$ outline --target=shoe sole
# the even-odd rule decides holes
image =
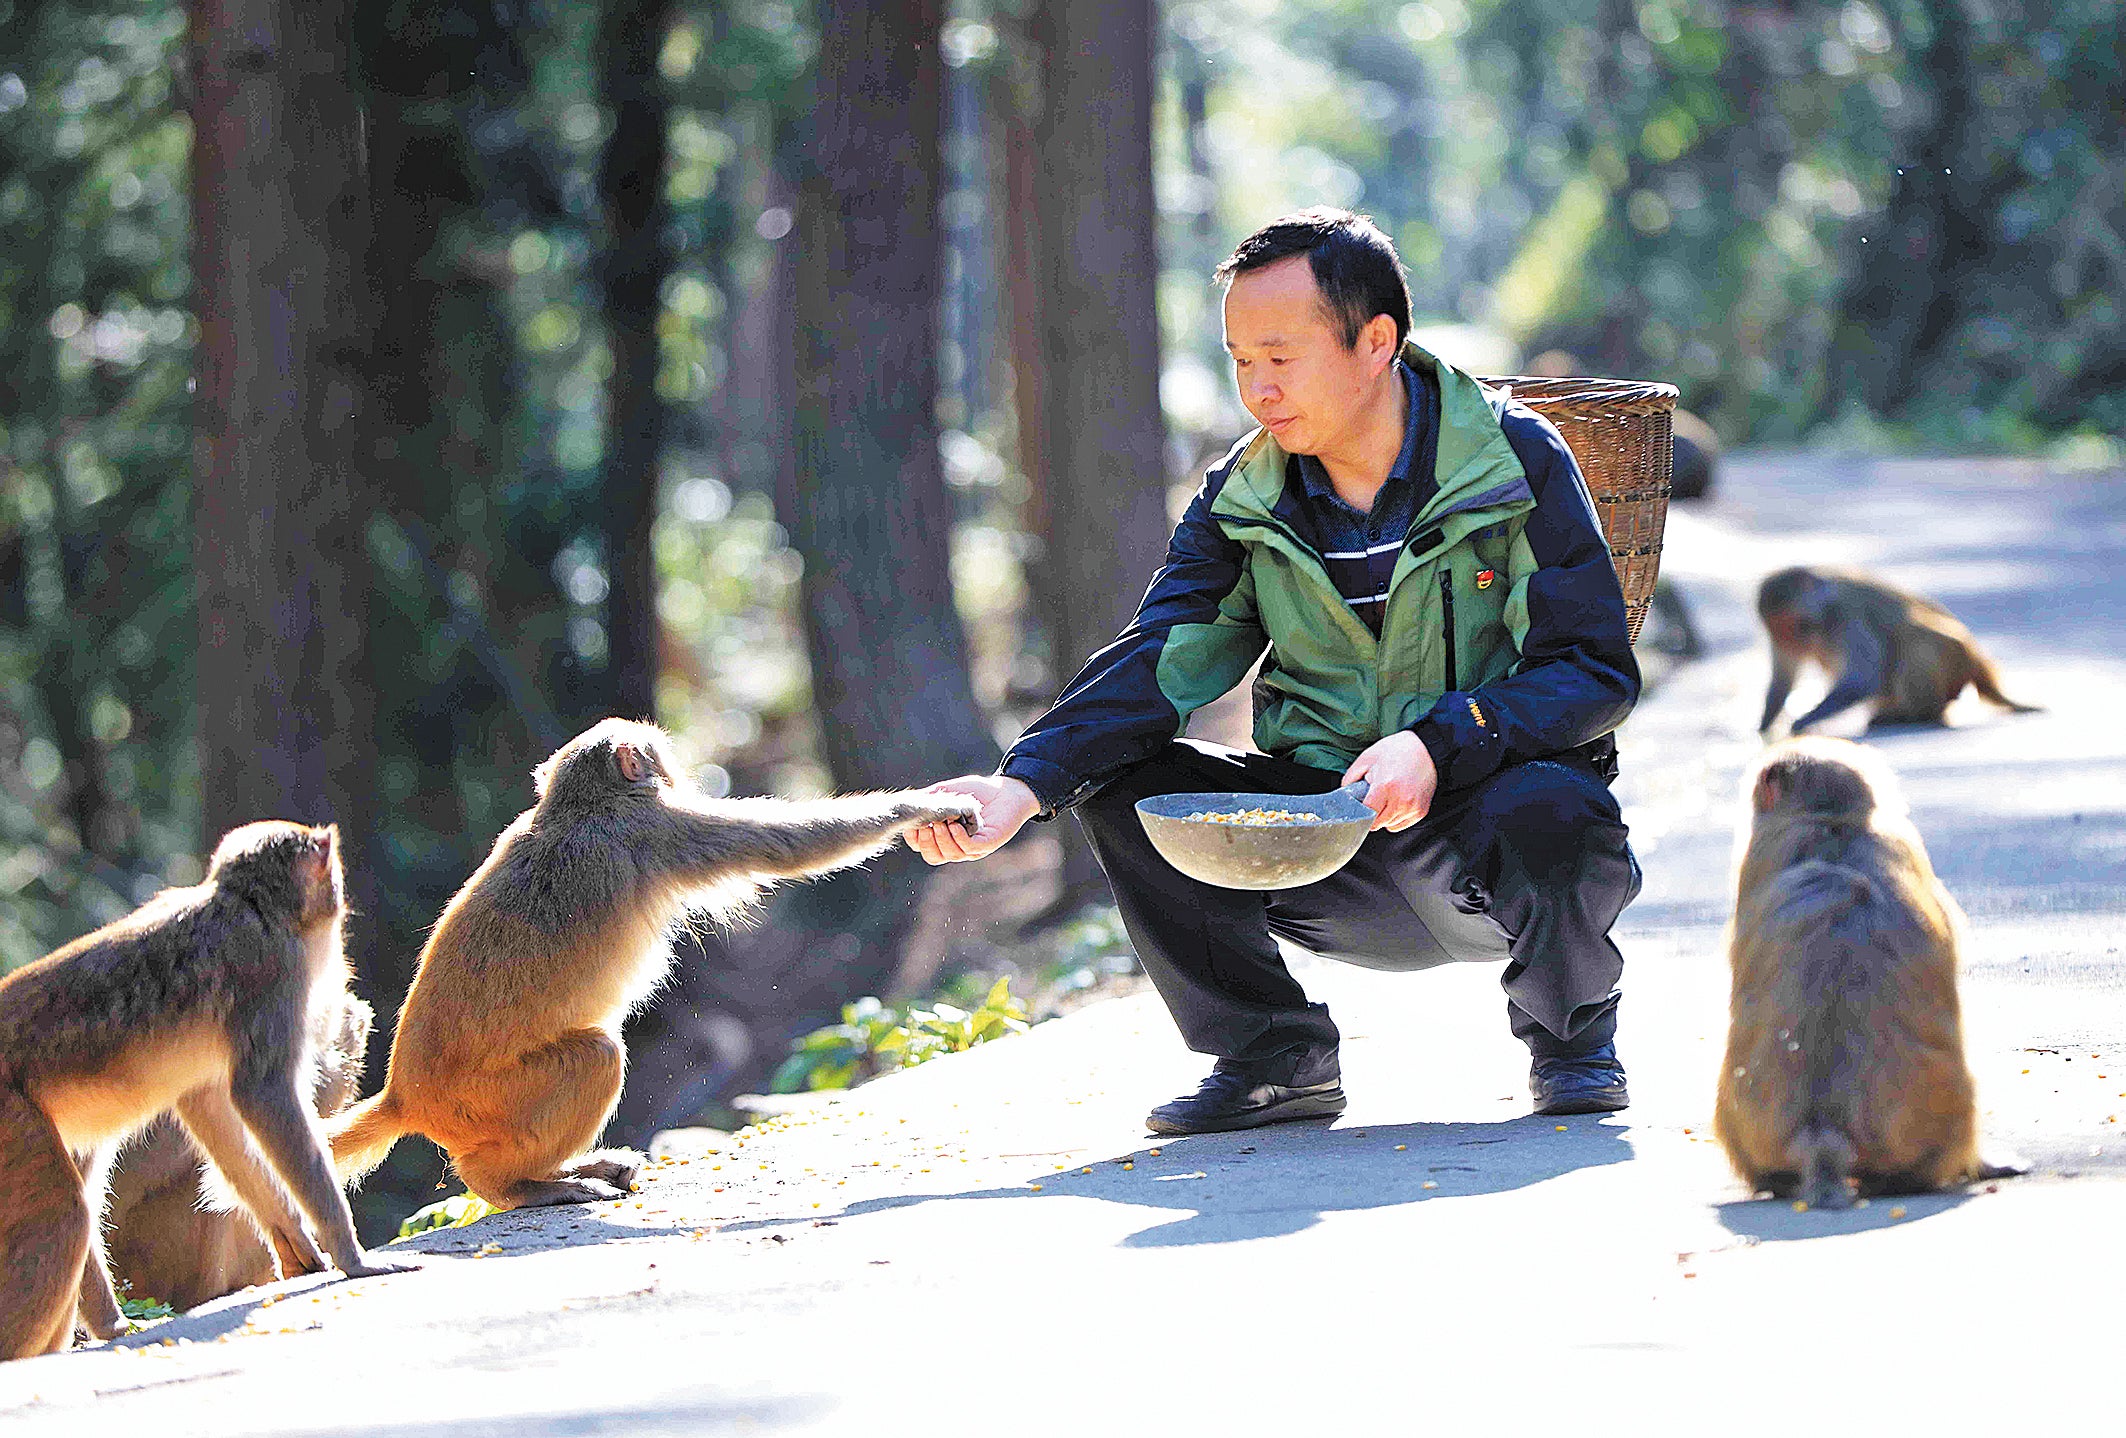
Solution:
[[[1536,1106],[1534,1113],[1544,1116],[1563,1116],[1620,1111],[1628,1107],[1630,1102],[1628,1093],[1621,1089],[1582,1093],[1560,1098],[1544,1105]]]
[[[1303,1096],[1258,1110],[1232,1115],[1206,1123],[1184,1124],[1152,1116],[1147,1118],[1146,1127],[1155,1134],[1176,1135],[1236,1131],[1289,1121],[1336,1117],[1348,1106],[1346,1096],[1339,1090],[1333,1093]]]

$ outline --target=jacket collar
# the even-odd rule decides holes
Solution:
[[[1475,378],[1406,339],[1400,355],[1402,362],[1433,376],[1441,397],[1440,424],[1434,473],[1435,492],[1413,520],[1413,532],[1432,526],[1450,515],[1502,503],[1532,499],[1524,470],[1498,422],[1508,395],[1482,386]],[[1287,482],[1287,454],[1266,429],[1259,428],[1241,442],[1242,453],[1213,510],[1234,517],[1270,520]]]

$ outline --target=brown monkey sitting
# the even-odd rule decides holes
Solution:
[[[1980,1162],[1973,1081],[1964,1057],[1956,976],[1961,912],[1938,880],[1886,767],[1871,751],[1843,740],[1813,737],[1788,741],[1771,749],[1756,771],[1729,945],[1732,972],[1731,1027],[1717,1095],[1715,1131],[1737,1172],[1753,1189],[1831,1209],[1848,1205],[1854,1192],[1919,1192],[2019,1170]]]
[[[335,1158],[344,1176],[373,1169],[400,1135],[419,1132],[446,1149],[461,1179],[482,1199],[502,1209],[614,1199],[632,1184],[639,1155],[587,1152],[615,1108],[624,1075],[621,1023],[662,981],[670,962],[669,933],[691,910],[727,917],[741,910],[768,884],[863,862],[913,824],[979,818],[975,801],[951,794],[891,793],[798,802],[763,799],[712,800],[681,780],[666,737],[653,726],[611,718],[567,743],[535,771],[538,802],[503,833],[486,861],[447,906],[426,946],[399,1019],[384,1089],[329,1124]]]
[[[202,1156],[172,1116],[157,1118],[120,1156],[108,1181],[107,1254],[110,1270],[119,1287],[137,1297],[154,1297],[182,1311],[236,1290],[289,1276],[279,1271],[273,1249],[210,1168],[202,1173]],[[316,1007],[311,1041],[318,1058],[310,1096],[320,1118],[337,1114],[358,1094],[373,1014],[369,1003],[342,993]]]
[[[0,979],[0,1169],[9,1180],[0,1215],[0,1359],[58,1351],[70,1342],[79,1310],[91,1333],[108,1338],[124,1326],[98,1236],[108,1155],[121,1140],[171,1108],[294,1269],[326,1266],[302,1220],[307,1216],[335,1265],[352,1276],[398,1270],[368,1264],[308,1105],[311,1080],[307,1042],[315,993],[344,990],[343,904],[336,831],[269,820],[235,829],[219,844],[203,884],[163,892],[134,912]]]
[[[1823,700],[1791,725],[1797,734],[1864,700],[1876,701],[1870,727],[1900,723],[1941,726],[1948,706],[1970,685],[1988,701],[2017,713],[2036,710],[2003,695],[1994,664],[1962,623],[1937,603],[1851,571],[1793,566],[1770,575],[1760,585],[1757,607],[1773,646],[1773,668],[1758,732],[1768,733],[1787,701],[1803,661],[1815,662],[1832,680]]]

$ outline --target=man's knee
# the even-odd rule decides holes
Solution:
[[[1480,802],[1484,819],[1499,841],[1534,869],[1539,880],[1569,880],[1592,863],[1628,863],[1626,834],[1617,802],[1605,783],[1585,766],[1567,762],[1540,760],[1512,767],[1495,778]]]

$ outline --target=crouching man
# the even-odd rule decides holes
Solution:
[[[1274,940],[1365,967],[1413,971],[1452,962],[1500,963],[1511,1030],[1529,1046],[1536,1111],[1558,1115],[1623,1109],[1629,1098],[1614,1043],[1622,959],[1609,931],[1640,882],[1609,781],[1615,774],[1614,730],[1640,692],[1622,594],[1594,508],[1574,459],[1554,426],[1410,343],[1408,293],[1396,251],[1374,224],[1344,211],[1312,210],[1277,221],[1246,239],[1223,265],[1225,337],[1242,400],[1259,425],[1206,474],[1130,627],[1096,655],[991,774],[941,783],[982,801],[985,824],[971,836],[944,824],[911,831],[910,842],[932,864],[981,858],[1031,820],[1074,809],[1104,869],[1135,949],[1190,1047],[1217,1061],[1199,1090],[1154,1109],[1147,1123],[1158,1134],[1236,1129],[1342,1111],[1337,1025],[1291,976]],[[1265,893],[1216,888],[1183,876],[1152,849],[1132,809],[1139,798],[1180,791],[1321,792],[1365,778],[1374,827],[1347,867],[1315,885]],[[1229,691],[1258,660],[1253,754],[1176,738],[1192,711]]]

